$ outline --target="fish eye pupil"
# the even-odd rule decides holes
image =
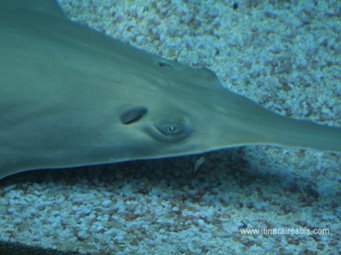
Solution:
[[[171,134],[175,134],[177,131],[177,127],[173,125],[174,126],[169,126],[167,129],[168,133]]]

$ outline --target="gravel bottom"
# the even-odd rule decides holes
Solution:
[[[339,254],[341,235],[340,179],[341,159],[340,154],[264,146],[250,146],[188,157],[157,160],[53,171],[33,171],[12,176],[0,181],[0,241],[17,242],[32,246],[89,254],[272,254],[327,254]],[[313,120],[326,125],[341,126],[340,83],[340,26],[338,1],[238,1],[238,8],[229,1],[150,1],[146,0],[106,1],[77,1],[59,0],[68,16],[118,39],[168,59],[184,62],[195,67],[207,67],[216,72],[226,88],[248,97],[272,111],[291,117]],[[267,234],[242,234],[245,229],[287,231],[294,230],[306,232],[317,229],[330,231],[322,234],[293,233]]]
[[[245,254],[253,253],[272,254],[274,250],[280,254],[337,254],[340,237],[340,215],[339,198],[336,191],[331,190],[327,195],[318,193],[313,182],[307,178],[299,177],[293,173],[272,173],[261,171],[251,171],[250,163],[242,159],[245,152],[241,149],[224,151],[188,157],[137,162],[67,170],[35,171],[14,176],[2,181],[0,218],[1,240],[15,241],[33,246],[49,248],[65,251],[75,251],[85,254]],[[316,229],[327,229],[329,233],[312,235],[306,234],[243,234],[244,229],[255,229],[260,232],[266,229],[278,229],[278,231],[312,231]],[[195,163],[203,157],[205,159],[200,169],[194,170]]]

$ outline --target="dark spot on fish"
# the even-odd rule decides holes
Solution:
[[[121,122],[126,125],[134,123],[140,120],[147,112],[147,108],[143,107],[136,107],[131,109],[130,109],[122,114],[120,117]]]

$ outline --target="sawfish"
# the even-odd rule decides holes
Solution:
[[[304,148],[310,148],[330,152],[341,152],[341,129],[317,124],[310,121],[292,119],[278,115],[223,87],[216,75],[208,69],[195,69],[181,63],[167,60],[108,37],[87,27],[67,19],[57,2],[52,0],[0,0],[0,178],[23,171],[38,169],[53,169],[145,159],[168,157],[201,153],[218,149],[258,144]]]

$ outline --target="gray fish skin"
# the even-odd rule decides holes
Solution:
[[[322,151],[341,152],[341,129],[319,125],[312,122],[291,119],[277,115],[259,106],[250,100],[224,89],[215,75],[211,71],[203,69],[194,69],[179,63],[165,61],[158,57],[134,48],[87,28],[67,20],[57,4],[51,0],[0,0],[0,93],[0,178],[23,171],[36,169],[59,168],[117,162],[139,159],[148,159],[200,153],[225,148],[256,144],[265,144],[316,149]]]

